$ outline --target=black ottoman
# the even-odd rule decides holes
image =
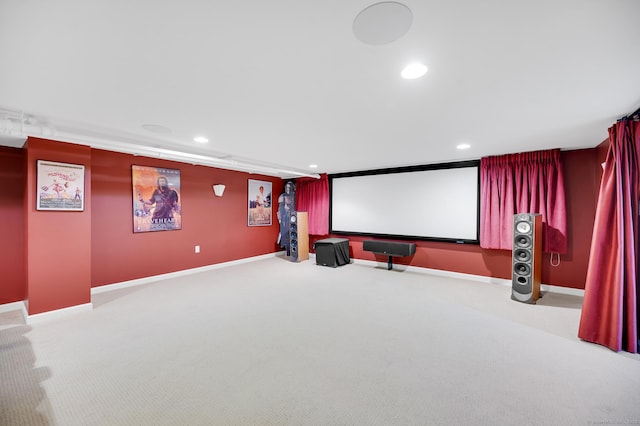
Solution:
[[[344,265],[350,263],[349,244],[349,240],[341,238],[329,238],[327,239],[319,240],[315,242],[314,247],[316,254],[316,264],[318,265],[335,267]]]

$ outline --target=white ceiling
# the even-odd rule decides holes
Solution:
[[[262,172],[276,176],[352,171],[479,158],[488,155],[553,148],[568,149],[594,147],[606,138],[609,125],[640,106],[640,0],[468,0],[446,1],[408,0],[403,2],[413,13],[413,25],[403,37],[388,44],[373,46],[359,41],[352,32],[353,19],[376,0],[169,1],[147,0],[0,0],[0,144],[21,144],[25,136],[35,135],[118,151],[180,159],[173,151],[199,155],[185,161],[242,169],[245,162],[277,165]],[[419,80],[404,80],[399,75],[406,62],[421,60],[430,70]],[[171,133],[154,133],[142,128],[145,123],[171,128]],[[210,141],[205,145],[192,142],[195,135],[206,135]],[[472,145],[468,151],[455,150],[462,141]]]

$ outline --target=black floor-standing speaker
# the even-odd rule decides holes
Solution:
[[[309,259],[309,248],[308,225],[308,212],[299,212],[295,211],[290,213],[289,217],[290,223],[290,248],[291,260],[297,262],[307,260]]]
[[[290,230],[290,247],[291,257],[293,261],[296,261],[298,257],[298,239],[297,218],[297,214],[295,211],[290,213],[289,218],[290,222],[289,226]]]
[[[512,299],[524,303],[535,304],[540,295],[542,247],[542,218],[541,214],[523,213],[514,215],[512,262]]]

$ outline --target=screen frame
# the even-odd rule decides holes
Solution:
[[[387,168],[331,174],[328,175],[329,191],[329,234],[361,236],[388,239],[413,240],[443,242],[450,243],[479,245],[480,223],[480,198],[481,194],[480,175],[480,160],[468,160],[454,162]],[[393,174],[462,168],[477,168],[477,194],[476,235],[474,239],[465,239],[431,236],[410,235],[375,233],[360,232],[340,230],[333,228],[333,179],[375,175]]]

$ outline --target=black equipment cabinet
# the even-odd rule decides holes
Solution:
[[[349,240],[341,238],[329,238],[327,239],[319,240],[315,242],[314,247],[316,254],[316,264],[318,265],[335,267],[344,265],[350,263],[349,244]]]

